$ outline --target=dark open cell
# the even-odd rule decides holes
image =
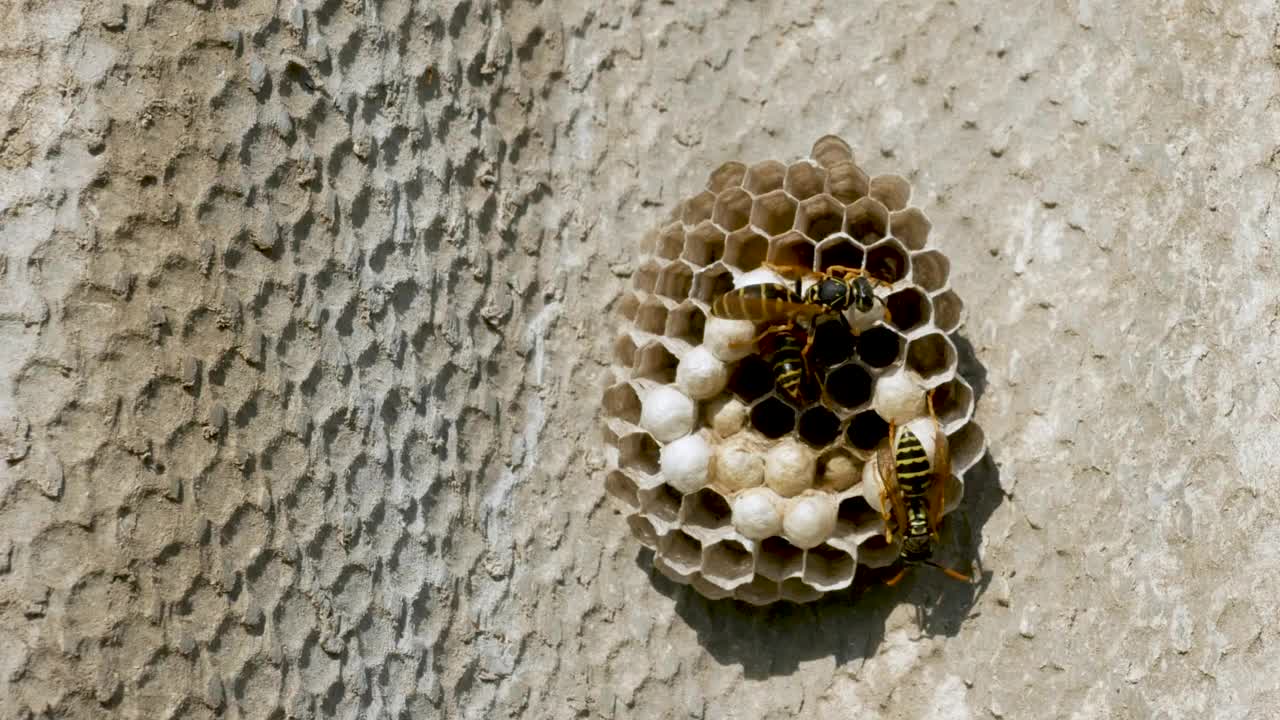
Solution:
[[[781,537],[773,536],[761,540],[761,549],[758,567],[760,574],[775,580],[779,580],[800,570],[803,562],[803,551]]]
[[[685,201],[682,212],[682,222],[687,226],[693,226],[710,218],[715,205],[716,195],[710,192],[704,191],[698,195]]]
[[[678,257],[683,248],[685,240],[683,230],[679,224],[672,224],[663,230],[659,239],[657,250],[659,256],[668,259],[673,259]]]
[[[829,169],[828,192],[840,201],[846,203],[851,203],[867,195],[869,187],[869,181],[867,175],[852,162],[846,161],[834,164]]]
[[[678,359],[662,344],[655,342],[642,348],[638,354],[637,374],[641,377],[647,378],[662,384],[668,384],[674,382],[678,363]]]
[[[866,402],[871,396],[873,382],[870,374],[863,368],[855,364],[847,364],[828,373],[826,384],[826,391],[833,401],[845,407],[856,407]]]
[[[748,171],[744,183],[746,189],[757,195],[762,195],[782,188],[787,167],[778,161],[765,161],[752,166]]]
[[[734,161],[725,163],[711,173],[708,180],[708,189],[712,192],[718,193],[726,189],[739,186],[742,182],[747,169],[743,163]]]
[[[886,236],[887,232],[887,214],[879,203],[865,198],[856,202],[847,209],[847,227],[846,231],[851,237],[865,245],[875,242]]]
[[[668,320],[667,331],[667,336],[681,338],[693,345],[701,344],[704,332],[706,319],[703,311],[693,304],[686,304],[673,310]]]
[[[855,337],[840,315],[834,314],[828,314],[815,317],[814,339],[809,355],[810,362],[818,368],[828,368],[838,364],[851,357],[854,353]]]
[[[636,349],[634,342],[629,337],[624,335],[619,337],[615,342],[613,355],[615,363],[620,366],[628,369],[634,365]]]
[[[729,390],[746,403],[750,403],[769,392],[772,388],[774,381],[771,369],[767,363],[757,355],[752,355],[743,359],[733,370],[728,383]]]
[[[802,200],[817,194],[821,192],[826,180],[826,170],[804,162],[799,162],[788,167],[784,187],[792,195]]]
[[[841,231],[844,219],[843,208],[831,198],[819,197],[805,203],[801,207],[803,219],[797,226],[802,229],[812,239],[819,242]]]
[[[731,515],[731,509],[726,500],[713,490],[703,489],[685,498],[686,508],[686,525],[712,530],[726,526],[729,522]]]
[[[825,271],[832,267],[837,266],[852,268],[861,268],[864,257],[864,251],[850,241],[842,240],[834,241],[820,249],[820,269]]]
[[[795,411],[787,404],[775,397],[769,397],[753,407],[750,416],[752,426],[762,434],[771,439],[776,439],[790,432],[795,427]]]
[[[728,231],[734,231],[748,224],[752,203],[751,196],[743,190],[735,188],[727,190],[718,196],[715,205],[713,215],[713,221]]]
[[[852,496],[842,500],[838,508],[837,519],[839,523],[847,523],[855,528],[875,519],[879,515],[862,496]]]
[[[619,470],[613,470],[606,479],[606,488],[609,493],[623,502],[632,509],[638,509],[640,505],[637,488],[634,482]]]
[[[693,280],[693,272],[688,266],[682,263],[673,263],[661,271],[656,287],[657,293],[678,302],[686,299],[689,295]]]
[[[664,482],[649,494],[646,504],[650,514],[668,522],[673,522],[677,519],[682,498],[682,493]]]
[[[908,268],[907,254],[893,243],[889,243],[867,250],[866,269],[871,276],[889,283],[897,282],[906,275]]]
[[[604,398],[604,405],[609,412],[626,421],[633,424],[638,423],[641,405],[635,390],[628,383],[620,383],[607,389]]]
[[[870,366],[874,368],[886,367],[892,364],[898,359],[902,346],[900,336],[884,326],[877,326],[863,332],[857,338],[857,355]]]
[[[957,378],[941,385],[934,390],[932,396],[934,409],[940,422],[945,425],[953,421],[958,420],[967,414],[973,399],[972,391]]]
[[[850,423],[846,433],[848,440],[856,447],[862,450],[873,450],[877,444],[888,435],[888,424],[874,410],[867,410],[855,416]]]
[[[659,468],[659,449],[652,437],[644,433],[636,433],[622,438],[619,445],[619,463],[623,468],[633,469],[646,474],[655,474]]]
[[[922,377],[927,379],[952,367],[955,361],[955,351],[943,335],[934,333],[911,341],[907,351],[906,365],[918,373]]]
[[[662,555],[671,565],[678,565],[682,569],[696,568],[700,564],[701,554],[700,542],[680,530],[669,535],[662,549]]]
[[[661,334],[665,327],[667,319],[667,312],[665,308],[660,302],[652,299],[641,305],[636,318],[636,326],[643,331],[655,334]]]
[[[798,433],[804,441],[816,447],[826,446],[838,437],[840,430],[840,422],[838,417],[825,407],[818,405],[809,408],[802,413],[798,425]]]
[[[851,572],[853,561],[851,556],[844,551],[829,545],[823,544],[809,550],[808,558],[810,567],[821,566],[827,574],[841,574]]]
[[[929,305],[926,297],[915,288],[907,288],[889,295],[886,299],[886,306],[890,314],[890,322],[905,333],[917,327],[928,320]]]
[[[760,267],[766,258],[768,249],[768,239],[751,230],[737,232],[730,241],[734,248],[732,261],[740,270],[747,271]]]
[[[690,262],[697,266],[707,266],[724,256],[725,242],[725,236],[719,229],[710,224],[703,224],[688,233],[685,243],[683,257]]]
[[[696,275],[691,296],[708,304],[713,303],[715,299],[733,289],[733,277],[729,271],[718,267],[715,271]]]
[[[773,263],[777,265],[802,267],[808,269],[812,269],[815,252],[814,245],[803,236],[797,233],[795,238],[780,242],[775,254]],[[792,234],[788,233],[789,239]]]
[[[751,222],[755,225],[771,235],[777,235],[790,229],[793,225],[796,213],[796,205],[794,200],[780,190],[763,196],[756,199],[751,212]]]
[[[704,565],[704,573],[712,573],[725,579],[742,578],[751,571],[753,558],[750,552],[740,543],[733,540],[727,540],[707,547],[707,561]]]

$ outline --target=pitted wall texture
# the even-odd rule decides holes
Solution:
[[[1280,182],[1280,20],[1272,3],[1223,2],[1147,9],[1087,2],[1001,6],[925,1],[858,7],[813,3],[411,3],[406,1],[69,3],[23,0],[0,8],[0,614],[0,715],[7,717],[890,717],[1267,717],[1279,701],[1277,615],[1280,516],[1275,323],[1280,311],[1274,207]],[[603,318],[636,267],[635,242],[725,159],[796,157],[827,132],[847,138],[870,174],[901,172],[928,213],[968,316],[961,354],[991,451],[947,525],[960,554],[980,560],[983,579],[971,589],[920,573],[900,586],[762,609],[708,600],[655,574],[603,486],[604,458],[597,414],[615,328]]]

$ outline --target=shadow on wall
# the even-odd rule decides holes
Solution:
[[[860,565],[851,588],[827,594],[813,603],[797,604],[783,601],[759,607],[737,600],[708,600],[691,587],[673,582],[654,568],[652,550],[641,549],[635,564],[648,574],[656,590],[675,601],[677,613],[694,629],[705,648],[720,664],[741,664],[747,677],[758,678],[795,673],[801,662],[832,655],[838,664],[874,656],[884,636],[885,622],[894,608],[903,601],[916,604],[920,631],[926,635],[955,636],[990,583],[994,573],[983,569],[978,552],[983,526],[1004,498],[997,465],[989,450],[965,477],[965,496],[958,510],[948,515],[943,525],[938,562],[950,567],[975,569],[974,584],[959,583],[930,568],[915,568],[895,587],[884,584],[898,571],[898,565],[873,570]],[[959,372],[971,385],[978,403],[987,389],[986,370],[975,357],[972,343],[955,333]]]

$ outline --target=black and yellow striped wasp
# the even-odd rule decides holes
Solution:
[[[938,542],[938,531],[945,505],[945,490],[950,474],[950,459],[946,436],[942,431],[933,407],[932,390],[927,397],[928,410],[935,428],[932,440],[934,455],[932,464],[921,440],[909,427],[890,424],[888,443],[877,451],[877,467],[881,481],[880,498],[887,542],[893,542],[895,530],[902,538],[900,557],[904,567],[886,584],[893,586],[902,579],[911,566],[928,565],[941,570],[951,578],[968,582],[970,577],[937,563],[931,558]]]
[[[842,328],[853,334],[844,313],[849,307],[864,313],[873,310],[876,300],[872,280],[860,269],[835,265],[820,273],[797,266],[782,266],[766,263],[765,267],[786,278],[794,278],[794,287],[779,283],[763,283],[734,289],[715,299],[712,306],[712,316],[731,319],[742,319],[768,324],[763,332],[750,342],[759,346],[763,357],[773,368],[776,388],[797,407],[804,405],[814,373],[809,357],[816,337],[816,326],[822,318],[836,317]],[[817,274],[818,280],[802,290],[802,278]]]

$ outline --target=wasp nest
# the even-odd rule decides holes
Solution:
[[[788,165],[771,160],[750,166],[730,161],[711,173],[706,189],[681,203],[662,227],[644,238],[641,262],[619,304],[623,320],[605,399],[608,452],[607,490],[627,507],[627,522],[663,574],[714,599],[732,597],[760,605],[782,599],[803,603],[851,585],[858,564],[878,568],[895,562],[900,547],[884,542],[877,492],[864,489],[863,475],[892,423],[907,424],[926,416],[925,394],[929,389],[953,459],[945,511],[953,510],[963,497],[963,476],[984,454],[984,438],[972,419],[975,395],[957,371],[957,351],[949,336],[962,324],[962,302],[948,284],[949,260],[927,242],[932,223],[919,208],[909,206],[910,184],[898,175],[867,176],[844,141],[828,135],[814,145],[810,157]],[[847,313],[850,323],[817,324],[809,363],[822,377],[817,391],[797,408],[775,385],[775,370],[752,343],[763,324],[712,317],[714,299],[738,286],[784,281],[769,265],[825,269],[837,266],[859,268],[877,280],[875,311]]]

